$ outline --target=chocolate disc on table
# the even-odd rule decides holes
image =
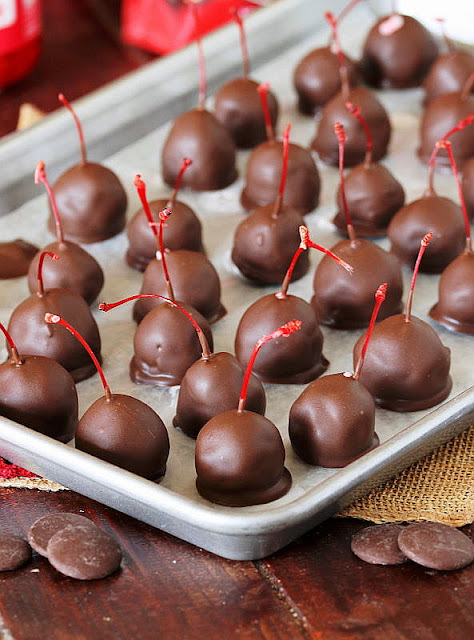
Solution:
[[[91,528],[96,528],[96,525],[89,519],[77,514],[64,512],[59,512],[45,515],[34,522],[31,526],[28,533],[28,540],[32,548],[41,555],[47,556],[47,548],[50,538],[59,531],[69,525],[77,525],[88,526]]]
[[[6,534],[0,534],[0,571],[8,571],[16,569],[25,564],[31,557],[31,549],[27,542],[18,536]]]
[[[401,525],[388,523],[386,524],[370,526],[363,529],[353,536],[351,543],[351,550],[356,556],[367,563],[381,565],[394,565],[401,564],[407,561],[407,557],[400,549],[398,543],[398,536],[404,527]]]
[[[52,536],[47,547],[47,556],[50,563],[55,569],[67,576],[81,580],[87,580],[104,578],[114,572],[119,568],[122,557],[121,549],[116,541],[107,533],[96,527],[70,524]]]
[[[457,529],[448,525],[432,522],[421,522],[404,527],[399,535],[398,542],[401,551],[411,560],[425,567],[440,570],[455,570],[465,567],[474,561],[474,543],[463,533]]]

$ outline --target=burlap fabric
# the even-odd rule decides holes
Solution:
[[[430,520],[458,527],[474,522],[474,425],[433,452],[405,469],[391,480],[358,500],[337,515],[341,517],[352,517],[379,523],[418,520]],[[61,485],[42,478],[17,476],[9,478],[0,478],[0,487],[16,487],[49,491],[58,491],[66,488]]]

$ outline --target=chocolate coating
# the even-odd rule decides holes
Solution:
[[[194,109],[177,117],[169,133],[162,150],[162,175],[165,182],[170,186],[174,186],[184,157],[192,158],[192,163],[183,175],[181,185],[197,191],[216,190],[225,188],[235,181],[237,174],[235,166],[236,152],[234,143],[229,133],[213,114],[203,109]]]
[[[474,112],[474,94],[463,98],[460,91],[447,94],[443,94],[429,103],[424,113],[420,127],[420,145],[416,152],[424,164],[429,164],[431,154],[437,141],[443,138],[445,134],[458,124],[458,122]],[[452,151],[458,168],[462,167],[466,161],[474,155],[474,126],[467,126],[462,130],[455,133],[449,138],[452,145]],[[445,149],[440,149],[436,159],[436,167],[451,166]]]
[[[234,356],[226,352],[220,352],[211,355],[208,359],[199,359],[187,370],[181,383],[173,425],[181,430],[187,435],[195,438],[205,423],[215,416],[219,414],[234,408],[238,405],[245,369]],[[266,406],[266,398],[262,384],[255,375],[251,374],[249,382],[246,404],[247,410],[264,415]]]
[[[249,78],[237,78],[222,86],[216,94],[214,106],[215,115],[228,131],[237,147],[245,149],[252,148],[266,139],[266,131],[264,115],[258,90],[259,83]],[[278,103],[274,94],[268,90],[267,95],[268,106],[272,125],[274,128],[278,117]]]
[[[313,115],[341,90],[341,85],[338,56],[328,47],[322,47],[309,52],[298,64],[293,75],[293,83],[298,96],[298,110],[305,115]],[[344,56],[350,86],[358,84],[358,67],[348,56]]]
[[[474,562],[474,543],[462,532],[448,525],[432,522],[418,522],[403,528],[398,537],[398,543],[402,551],[413,561],[425,567],[438,570],[454,570],[462,568]]]
[[[45,284],[49,289],[56,288],[67,289],[80,295],[90,306],[96,299],[104,285],[104,274],[98,262],[87,252],[78,245],[68,241],[62,243],[55,242],[44,247],[43,251],[50,251],[60,256],[58,261],[47,260],[43,262],[42,273]],[[28,272],[28,286],[31,293],[36,293],[38,286],[37,273],[40,253],[31,262]]]
[[[420,265],[420,271],[427,273],[439,273],[462,252],[465,247],[465,232],[462,212],[459,206],[450,199],[433,194],[425,196],[406,205],[393,218],[388,229],[388,235],[391,242],[391,251],[404,263],[413,268],[419,251],[421,238],[431,230],[434,234],[431,242],[427,247]]]
[[[275,208],[275,203],[258,208],[239,224],[235,232],[231,258],[234,263],[245,277],[258,284],[277,284],[282,282],[295,252],[298,248],[300,243],[299,227],[305,223],[301,214],[296,209],[282,208],[277,217],[273,215]],[[303,252],[300,256],[292,275],[292,282],[300,278],[309,270],[309,259],[308,252]]]
[[[302,393],[292,405],[289,417],[289,434],[292,446],[297,455],[308,464],[331,468],[339,468],[345,466],[379,444],[379,440],[375,433],[375,405],[372,396],[362,384],[351,376],[340,373],[323,377],[312,382]]]
[[[387,112],[373,92],[363,87],[350,88],[347,96],[341,91],[325,105],[317,128],[316,135],[311,144],[311,148],[318,152],[320,159],[326,164],[337,166],[339,161],[339,152],[338,141],[334,131],[334,123],[339,122],[343,125],[347,138],[344,154],[344,163],[347,168],[360,163],[364,160],[366,151],[366,135],[363,126],[347,109],[344,104],[348,101],[358,105],[370,129],[373,140],[373,161],[378,161],[386,155],[391,133],[391,125]]]
[[[17,365],[10,359],[0,365],[0,415],[62,442],[69,442],[74,436],[78,422],[78,399],[74,381],[68,371],[54,360],[41,356],[24,356],[21,365]]]
[[[163,234],[164,246],[171,251],[182,249],[193,251],[204,252],[202,241],[202,227],[200,221],[192,209],[183,202],[175,201],[172,210],[172,220],[164,225]],[[133,268],[143,272],[148,264],[156,257],[157,246],[154,234],[150,228],[144,210],[140,208],[127,225],[127,233],[129,245],[126,255],[126,262]],[[154,220],[159,223],[159,213],[170,202],[165,199],[159,199],[148,203]]]
[[[375,326],[371,338],[370,347],[367,352],[360,376],[360,382],[365,385],[375,398],[376,404],[391,411],[404,412],[424,410],[442,402],[451,392],[452,382],[449,372],[450,364],[450,350],[443,346],[436,332],[430,325],[413,315],[409,322],[405,322],[405,313],[389,317]],[[363,334],[354,347],[354,364],[358,360],[365,336]]]
[[[26,275],[31,261],[39,250],[36,246],[29,243],[20,238],[13,241],[0,243],[0,279],[8,279],[20,277]]]
[[[241,203],[246,210],[252,210],[258,207],[274,203],[278,195],[283,163],[283,143],[279,141],[266,141],[254,149],[248,160],[246,170],[246,183],[241,195]],[[320,189],[320,179],[318,170],[310,151],[305,148],[290,142],[289,148],[287,177],[283,199],[283,205],[297,210],[303,215],[310,212],[318,205]]]
[[[379,163],[372,163],[368,165],[363,163],[354,167],[345,177],[344,181],[346,198],[354,229],[357,235],[361,237],[385,236],[389,222],[395,213],[405,204],[405,193],[403,187],[388,169]],[[339,186],[336,197],[338,211],[333,221],[338,229],[346,233],[346,220],[343,210],[341,191]]]
[[[363,528],[351,539],[351,550],[356,556],[367,563],[379,565],[396,565],[405,563],[408,559],[400,549],[398,543],[398,536],[403,529],[402,525],[391,523],[387,523]]]
[[[425,104],[427,104],[439,96],[448,93],[461,91],[465,83],[474,71],[474,54],[468,50],[458,49],[443,54],[439,56],[430,68],[429,72],[426,77],[423,84],[425,91]]]
[[[14,570],[22,566],[31,559],[31,549],[26,541],[18,536],[6,534],[0,534],[0,571],[9,571]]]
[[[447,328],[460,333],[474,335],[474,254],[464,252],[449,264],[443,272],[438,285],[439,289],[438,302],[430,309],[429,316]]]
[[[274,424],[261,415],[248,411],[231,410],[217,415],[204,425],[196,439],[195,462],[197,477],[196,484],[198,492],[205,498],[218,504],[229,506],[244,506],[267,503],[279,498],[287,493],[291,485],[291,475],[284,466],[285,452],[280,434]]]
[[[24,354],[44,356],[51,358],[63,366],[71,375],[75,383],[88,378],[96,373],[96,369],[88,354],[78,340],[64,326],[53,324],[47,324],[44,319],[46,312],[58,315],[68,322],[82,335],[97,357],[101,362],[101,342],[98,327],[85,300],[77,294],[64,289],[49,289],[41,297],[36,294],[32,294],[17,306],[11,315],[8,330],[20,353]]]
[[[265,345],[258,354],[254,364],[253,371],[262,381],[280,384],[303,384],[315,379],[327,369],[329,363],[322,354],[323,337],[313,310],[309,304],[301,298],[290,295],[281,298],[272,293],[259,299],[248,308],[243,315],[238,326],[235,339],[235,353],[239,361],[246,366],[255,345],[261,336],[271,333],[275,328],[295,319],[300,320],[302,325],[300,330],[286,338],[278,338]]]
[[[195,328],[186,316],[177,308],[167,303],[162,303],[149,311],[137,328],[134,338],[134,355],[130,363],[130,376],[133,382],[157,386],[168,386],[179,385],[188,368],[201,357],[202,349]],[[213,339],[211,329],[205,318],[189,305],[181,304],[195,320],[204,332],[211,351],[213,347]]]
[[[139,400],[130,396],[121,394],[113,394],[109,401],[105,396],[95,401],[80,419],[76,434],[76,448],[145,478],[154,480],[159,479],[164,475],[169,451],[169,440],[167,431],[161,419],[152,408]]]
[[[122,557],[122,552],[117,542],[106,532],[96,527],[92,530],[89,526],[75,525],[69,525],[59,531],[50,539],[47,549],[48,560],[53,567],[61,573],[72,578],[82,580],[101,579],[113,573],[119,568]]]
[[[74,513],[62,512],[47,514],[34,522],[31,526],[28,532],[28,540],[32,548],[42,556],[47,556],[47,547],[50,539],[59,531],[70,525],[75,525],[88,526],[95,529],[96,525],[89,519],[83,516]]]
[[[420,85],[422,81],[438,54],[438,47],[434,38],[428,30],[414,18],[404,15],[393,14],[379,19],[370,30],[364,45],[361,63],[361,69],[365,80],[369,85],[379,88],[407,88]],[[391,33],[384,33],[384,27],[388,27],[390,20],[394,30],[388,29]]]
[[[403,289],[401,269],[398,259],[368,240],[357,238],[353,243],[349,240],[340,241],[331,249],[335,254],[350,264],[354,269],[353,276],[327,256],[324,256],[316,269],[313,281],[314,294],[311,302],[320,323],[336,329],[356,329],[368,326],[373,308],[374,294],[381,282],[387,282],[387,295],[378,315],[378,320],[400,312]]]
[[[462,189],[465,202],[468,213],[471,220],[474,218],[474,157],[465,163],[463,168],[462,185]]]
[[[227,313],[220,301],[221,289],[219,277],[213,265],[203,254],[188,250],[166,251],[167,265],[176,299],[184,302],[195,308],[211,324],[223,317]],[[162,264],[155,259],[147,267],[144,274],[141,293],[152,293],[168,297]],[[133,311],[133,318],[138,324],[151,309],[162,302],[152,298],[137,299]]]
[[[103,241],[118,234],[124,229],[126,221],[127,198],[124,188],[114,172],[102,165],[88,162],[84,165],[78,164],[65,171],[54,184],[53,188],[65,238],[71,241],[85,244]],[[48,228],[51,233],[55,233],[55,221],[51,212],[48,221]]]

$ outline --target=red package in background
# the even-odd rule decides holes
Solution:
[[[195,26],[192,9],[180,0],[122,0],[122,17],[121,32],[122,40],[127,44],[159,54],[168,54],[185,46],[195,39]],[[250,10],[262,5],[262,2],[253,2],[245,0],[204,0],[198,4],[199,12],[200,34],[204,35],[229,21],[231,17],[230,12],[232,8]]]

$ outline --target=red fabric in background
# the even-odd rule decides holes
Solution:
[[[28,471],[16,465],[11,464],[7,463],[0,457],[0,478],[8,479],[18,477],[38,477],[33,473]]]
[[[181,4],[171,3],[167,0],[123,0],[122,7],[122,15],[121,34],[123,41],[127,44],[160,54],[168,54],[185,46],[195,39],[195,26],[192,7]],[[230,12],[231,8],[254,10],[258,5],[254,2],[243,0],[206,0],[198,5],[198,11],[201,35],[204,35],[231,20]]]

